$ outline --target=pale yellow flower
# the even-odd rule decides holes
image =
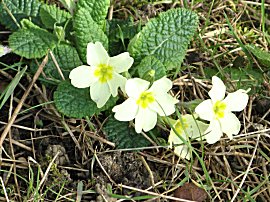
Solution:
[[[195,139],[199,140],[203,140],[204,138],[203,133],[207,128],[208,126],[209,125],[195,119],[196,118],[191,115],[187,114],[182,116],[181,117],[181,118],[175,122],[173,126],[175,130],[171,129],[170,134],[168,140],[169,141],[171,150],[174,146],[174,153],[180,157],[183,158],[187,158],[185,159],[190,160],[191,154],[191,152],[188,146],[183,141],[179,136],[180,136],[189,144],[190,141]],[[176,130],[177,134],[175,132]]]
[[[90,93],[91,99],[97,103],[97,107],[100,108],[106,104],[111,95],[114,97],[116,97],[118,93],[118,88],[124,89],[126,78],[119,74],[126,71],[132,66],[134,59],[130,57],[128,52],[122,53],[114,57],[110,57],[100,42],[95,43],[89,43],[87,47],[87,62],[90,66],[83,65],[76,68],[71,71],[69,76],[72,85],[78,88],[83,88],[90,87]]]
[[[112,112],[115,112],[115,118],[120,121],[130,121],[135,119],[135,129],[137,133],[144,131],[148,131],[154,128],[157,122],[157,113],[161,116],[166,116],[170,115],[175,112],[175,104],[179,101],[167,93],[172,87],[172,82],[165,77],[164,77],[152,83],[154,84],[149,88],[150,82],[143,80],[139,78],[129,79],[126,84],[125,89],[126,92],[129,97],[126,101],[121,104],[114,107]]]
[[[205,132],[206,141],[211,144],[216,143],[221,137],[224,132],[231,140],[233,136],[239,133],[241,125],[239,119],[231,112],[239,112],[243,110],[246,106],[248,102],[248,98],[247,91],[241,89],[227,95],[227,96],[224,100],[226,88],[224,84],[220,78],[214,76],[212,79],[212,84],[213,84],[212,88],[208,93],[211,99],[208,99],[204,101],[196,107],[195,111],[201,119],[206,120],[211,122],[208,128]]]

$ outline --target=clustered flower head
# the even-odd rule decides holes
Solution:
[[[164,117],[169,116],[175,112],[175,104],[179,101],[168,93],[172,87],[172,82],[168,78],[164,77],[151,83],[140,78],[132,78],[127,80],[121,73],[128,71],[134,61],[127,51],[114,57],[110,57],[100,42],[89,43],[87,47],[87,65],[83,65],[76,68],[71,71],[69,76],[72,85],[78,88],[85,88],[90,87],[90,96],[92,100],[96,102],[98,108],[103,107],[111,96],[116,97],[120,88],[128,98],[121,104],[114,106],[112,110],[115,114],[114,117],[120,121],[131,121],[135,118],[135,131],[138,133],[150,131],[157,123],[157,116]],[[212,79],[212,87],[208,94],[210,98],[199,104],[195,109],[195,115],[183,115],[177,120],[173,120],[173,125],[168,140],[170,148],[174,148],[175,154],[182,158],[190,159],[191,155],[190,144],[191,140],[201,140],[205,139],[207,143],[212,144],[218,141],[224,133],[231,139],[235,135],[239,133],[241,125],[239,119],[231,112],[238,112],[243,110],[246,106],[248,102],[248,91],[241,89],[229,94],[225,97],[226,88],[223,82],[215,75]],[[210,122],[208,124],[198,120],[198,118]]]

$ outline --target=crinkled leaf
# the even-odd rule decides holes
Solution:
[[[116,147],[120,149],[125,148],[135,148],[148,146],[150,143],[147,139],[142,136],[142,135],[135,132],[134,128],[129,126],[129,122],[122,122],[118,121],[112,117],[109,117],[105,124],[104,125],[103,129],[108,139],[116,144]]]
[[[108,39],[104,32],[101,29],[97,23],[92,19],[91,14],[88,10],[84,8],[80,8],[76,14],[74,20],[75,35],[76,39],[77,47],[79,54],[82,60],[86,63],[86,54],[87,44],[90,42],[97,42],[97,41],[101,42],[106,49],[108,48]]]
[[[43,29],[40,28],[29,21],[25,19],[24,19],[22,24],[24,24],[25,28],[23,28],[17,31],[10,35],[9,40],[9,45],[13,52],[21,56],[29,59],[36,58],[40,58],[46,55],[49,49],[53,50],[52,49],[56,46],[57,42],[57,37]]]
[[[41,4],[38,0],[6,0],[0,2],[0,23],[7,27],[8,29],[12,30],[16,30],[19,28],[14,21],[10,15],[7,11],[8,10],[13,15],[19,25],[20,21],[25,18],[30,19],[35,23],[37,23],[40,21],[39,16],[39,11]]]
[[[156,18],[150,20],[142,30],[142,31],[135,36],[130,43],[128,49],[131,55],[137,63],[141,61],[145,56],[152,55],[161,61],[167,69],[171,69],[176,67],[180,65],[186,53],[187,48],[189,43],[195,32],[198,25],[198,16],[192,11],[181,8],[177,9],[173,9],[166,12],[162,13]]]
[[[69,117],[78,118],[82,118],[87,116],[91,116],[100,112],[108,109],[115,105],[115,103],[117,99],[117,97],[115,98],[111,97],[105,105],[101,108],[97,108],[97,106],[95,102],[91,100],[90,95],[90,88],[88,88],[80,89],[73,86],[70,82],[64,81],[59,84],[57,89],[54,93],[54,101],[58,111],[65,115]]]
[[[55,48],[53,52],[53,53],[58,64],[62,71],[62,72],[67,79],[71,70],[81,65],[82,65],[82,63],[77,52],[75,48],[70,45],[66,44],[61,44]],[[56,78],[60,79],[58,71],[57,71],[54,63],[53,62],[51,57],[50,57],[48,62],[44,71],[49,77]]]
[[[258,47],[255,46],[251,44],[250,44],[245,47],[258,59],[260,63],[267,67],[270,67],[270,53],[266,51],[262,50]]]
[[[146,56],[136,68],[138,71],[140,79],[141,78],[145,80],[152,81],[157,80],[163,77],[164,76],[166,76],[166,70],[163,64],[158,59],[153,56],[149,55],[151,56]]]
[[[60,44],[53,50],[53,54],[65,78],[68,78],[70,71],[75,68],[81,65],[82,65],[82,63],[77,52],[75,48],[70,45],[66,44]],[[51,57],[49,54],[49,58],[45,68],[44,69],[45,76],[46,75],[49,79],[60,80],[62,79],[56,67],[56,66]],[[37,65],[33,64],[32,66],[31,64],[31,70],[35,72],[37,69]]]
[[[118,96],[114,97],[111,96],[104,106],[101,108],[100,107],[100,112],[108,110],[110,110],[110,114],[112,109],[116,104],[116,103],[119,98]]]
[[[56,7],[56,5],[47,5],[45,4],[41,6],[40,11],[40,16],[42,23],[47,27],[45,28],[53,29],[55,24],[60,25],[64,25],[65,22],[72,17],[69,13],[65,11],[60,9],[61,8]]]
[[[105,21],[105,19],[107,15],[108,9],[110,5],[110,0],[79,0],[77,4],[77,9],[84,8],[88,11],[92,18],[97,24],[102,25]]]
[[[89,88],[80,89],[75,87],[65,80],[64,82],[63,82],[59,84],[57,89],[54,93],[54,98],[55,104],[59,112],[69,117],[80,118],[94,115],[97,111],[98,113],[98,109],[95,102],[91,100],[89,90]]]

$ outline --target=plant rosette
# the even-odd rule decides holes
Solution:
[[[157,113],[161,116],[169,116],[175,112],[175,104],[179,101],[167,93],[172,87],[172,81],[165,77],[162,78],[154,82],[150,88],[149,87],[151,83],[142,79],[138,78],[129,79],[126,84],[125,90],[129,98],[121,104],[114,107],[112,110],[115,114],[115,118],[120,121],[130,121],[135,119],[135,129],[137,133],[141,133],[143,129],[146,132],[154,128],[157,122]]]
[[[206,124],[195,119],[197,118],[189,114],[185,114],[187,115],[183,115],[173,124],[173,128],[170,130],[170,134],[168,139],[168,143],[170,144],[169,148],[174,148],[174,153],[178,156],[184,159],[190,160],[191,156],[191,151],[188,144],[190,144],[192,140],[204,140],[203,132],[208,128],[208,124]]]
[[[247,105],[249,97],[247,93],[249,90],[240,89],[232,93],[228,93],[227,97],[224,100],[226,90],[226,86],[224,84],[221,79],[216,76],[212,76],[212,82],[213,86],[209,92],[210,99],[208,99],[199,104],[195,109],[195,111],[199,116],[202,119],[210,122],[210,124],[206,131],[204,132],[207,143],[212,144],[216,143],[221,137],[224,132],[231,140],[234,135],[238,134],[240,130],[241,124],[239,120],[233,112],[239,112],[243,110]]]
[[[87,48],[87,64],[91,66],[82,65],[76,68],[71,71],[69,76],[72,85],[78,88],[85,88],[90,87],[90,95],[92,100],[96,103],[98,108],[103,107],[109,99],[111,95],[115,98],[118,94],[118,89],[119,87],[123,90],[127,79],[119,74],[127,71],[132,66],[134,59],[130,57],[128,52],[125,52],[113,57],[109,57],[107,52],[100,42],[94,43],[88,43]]]

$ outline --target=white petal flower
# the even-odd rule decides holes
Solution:
[[[191,156],[191,152],[188,146],[182,140],[179,136],[181,136],[185,141],[189,142],[190,139],[196,139],[201,140],[199,139],[204,139],[203,134],[203,132],[207,129],[208,125],[200,121],[195,120],[195,119],[196,118],[191,115],[188,114],[186,115],[181,116],[180,120],[177,120],[175,124],[173,126],[178,135],[175,133],[173,129],[171,129],[170,134],[168,141],[170,144],[170,148],[174,148],[174,153],[180,157],[185,158],[189,160]]]
[[[210,144],[217,142],[221,137],[224,132],[232,140],[233,136],[239,133],[241,124],[238,118],[231,112],[238,112],[243,110],[246,106],[248,102],[248,98],[247,91],[241,89],[227,95],[227,96],[224,100],[226,88],[223,82],[218,77],[214,76],[212,80],[213,85],[211,90],[209,92],[210,99],[204,101],[196,107],[195,111],[199,116],[200,118],[211,122],[208,128],[205,132],[206,136],[206,141]]]
[[[154,128],[156,124],[157,120],[157,113],[161,116],[166,116],[170,115],[175,112],[175,104],[179,101],[167,93],[172,87],[172,82],[165,77],[164,77],[152,83],[154,84],[149,89],[150,82],[137,78],[127,80],[125,87],[125,91],[129,97],[126,101],[119,105],[115,106],[112,110],[115,114],[115,118],[120,121],[130,121],[135,119],[135,129],[137,133],[141,133],[143,131],[141,130],[148,131]]]
[[[83,65],[76,68],[71,71],[69,76],[72,85],[78,88],[83,88],[90,87],[90,93],[91,99],[97,103],[97,107],[100,108],[106,104],[111,95],[114,97],[116,97],[118,93],[118,88],[124,89],[126,78],[119,74],[126,71],[132,66],[134,59],[130,57],[128,52],[123,53],[113,57],[109,57],[109,55],[100,42],[94,43],[89,43],[87,47],[87,62],[89,66]]]
[[[138,134],[139,133],[143,130],[146,131],[148,131],[154,128],[157,122],[157,113],[148,108],[139,107],[138,112],[136,115],[135,120],[135,130]]]
[[[94,78],[96,77],[92,77],[93,73],[93,69],[89,66],[82,65],[72,70],[69,76],[69,77],[71,80],[71,84],[76,87],[79,88],[85,88],[90,86],[98,80]],[[79,78],[81,79],[78,79]]]
[[[10,48],[6,46],[0,45],[0,57],[1,57],[11,52],[12,50]]]
[[[120,121],[129,121],[133,120],[136,116],[139,108],[137,104],[136,105],[136,100],[132,98],[128,98],[126,101],[121,104],[114,107],[113,110],[114,112],[118,112],[115,114],[115,118]],[[127,109],[129,110],[127,114]]]

